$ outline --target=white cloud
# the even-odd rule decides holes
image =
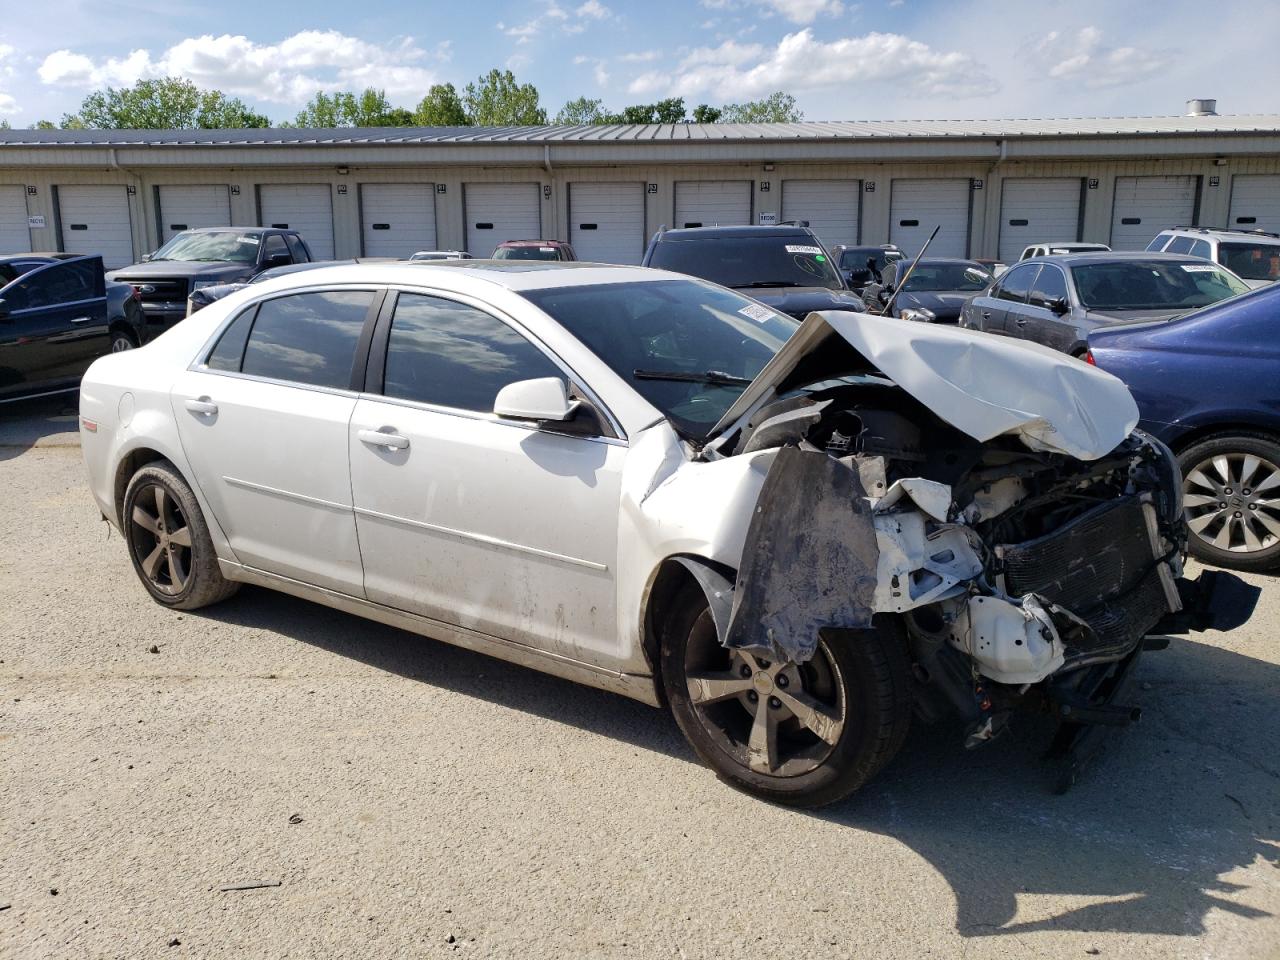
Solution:
[[[660,59],[662,55],[658,50],[647,50],[645,51],[631,52],[622,55],[618,58],[620,62],[630,63],[651,62]]]
[[[1117,47],[1105,45],[1101,31],[1092,25],[1071,33],[1050,32],[1034,46],[1038,62],[1052,64],[1048,72],[1052,78],[1079,80],[1089,89],[1119,86],[1148,78],[1166,66],[1171,54],[1153,52],[1130,46]]]
[[[410,37],[379,45],[337,32],[308,30],[297,33],[275,44],[261,44],[242,35],[204,36],[182,40],[156,56],[143,49],[132,50],[126,57],[97,60],[64,48],[48,55],[37,70],[40,80],[47,85],[84,88],[106,85],[129,85],[141,79],[179,75],[200,86],[275,102],[302,103],[317,92],[370,85],[384,88],[391,97],[420,95],[436,78],[435,72],[420,65],[426,55]]]
[[[900,34],[874,33],[826,42],[815,39],[809,28],[784,36],[775,47],[727,41],[716,48],[702,47],[690,52],[673,73],[651,72],[636,78],[629,87],[630,93],[666,92],[670,95],[694,96],[706,93],[728,100],[757,97],[779,90],[794,92],[851,87],[865,96],[875,91],[868,86],[885,83],[911,95],[958,98],[992,94],[998,86],[977,60],[965,54],[937,50]]]
[[[700,0],[702,6],[709,9],[732,11],[740,11],[750,6],[758,7],[764,16],[780,15],[794,24],[803,25],[811,24],[820,16],[837,16],[844,12],[844,4],[839,0]]]
[[[508,25],[500,21],[496,25],[505,35],[517,38],[517,44],[524,44],[529,42],[547,27],[558,23],[562,32],[570,35],[582,33],[587,27],[587,22],[607,19],[612,16],[612,11],[597,0],[588,0],[577,7],[571,13],[554,0],[545,0],[544,9],[525,23],[513,25]]]
[[[578,17],[588,19],[606,19],[611,16],[611,12],[609,8],[598,2],[598,0],[585,0],[587,1],[575,9],[575,13]]]

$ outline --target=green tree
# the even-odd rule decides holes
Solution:
[[[668,98],[653,104],[636,104],[624,108],[619,118],[621,122],[633,124],[671,123],[680,123],[685,121],[685,108],[683,98]]]
[[[693,123],[707,123],[707,124],[719,122],[723,111],[719,108],[713,107],[707,104],[700,104],[694,108],[692,116]]]
[[[48,120],[39,120],[33,125],[33,129],[40,130],[52,130],[57,128],[56,124]]]
[[[142,80],[128,88],[108,88],[87,95],[77,113],[63,115],[61,127],[71,129],[196,129],[269,127],[269,119],[252,111],[243,101],[214,90],[203,90],[181,77]]]
[[[373,88],[367,88],[359,93],[340,91],[329,94],[317,92],[290,125],[302,128],[326,128],[404,126],[413,123],[413,114],[403,108],[391,107],[384,90]]]
[[[763,99],[739,104],[724,104],[719,121],[730,123],[771,123],[798,122],[803,120],[803,113],[797,106],[795,97],[782,91],[778,91]]]
[[[471,124],[482,126],[538,125],[547,123],[547,112],[541,107],[539,93],[532,84],[518,84],[511,70],[501,71],[493,69],[486,75],[478,78],[478,83],[468,83],[462,98],[467,117]]]
[[[424,126],[466,126],[470,123],[456,89],[451,83],[431,85],[426,95],[418,104],[413,116],[415,125]]]
[[[8,130],[12,129],[10,121],[6,119],[0,119],[0,130]]]
[[[590,99],[584,96],[568,102],[561,109],[554,118],[554,122],[558,124],[585,125],[600,125],[615,122],[611,117],[617,116],[609,113],[603,106],[602,99]]]

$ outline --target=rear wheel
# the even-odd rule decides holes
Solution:
[[[1263,571],[1280,567],[1280,445],[1268,437],[1253,434],[1219,435],[1192,445],[1178,456],[1184,479],[1184,507],[1190,533],[1189,550],[1195,557],[1209,563],[1244,570]]]
[[[750,652],[722,647],[702,592],[690,588],[666,624],[661,652],[664,685],[675,719],[699,756],[724,779],[746,791],[773,802],[810,808],[840,800],[866,783],[896,754],[908,732],[910,720],[909,670],[903,637],[896,621],[888,620],[873,629],[823,637],[814,656],[805,663],[778,663]]]
[[[127,331],[121,329],[111,330],[110,349],[110,353],[116,353],[134,349],[139,345],[135,337]]]

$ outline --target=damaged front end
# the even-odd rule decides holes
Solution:
[[[1056,428],[1052,417],[1035,418],[1036,436],[1022,428],[979,439],[915,394],[870,368],[758,406],[703,454],[711,459],[776,449],[752,516],[729,610],[719,624],[722,644],[775,660],[803,663],[813,656],[822,630],[868,629],[876,616],[900,616],[906,628],[913,674],[915,713],[923,720],[960,719],[968,724],[968,746],[990,740],[1017,709],[1050,714],[1062,722],[1053,750],[1066,759],[1063,783],[1074,782],[1096,727],[1122,725],[1136,718],[1136,709],[1119,703],[1141,650],[1168,644],[1162,635],[1243,623],[1251,613],[1258,592],[1228,574],[1206,573],[1194,584],[1181,576],[1186,534],[1176,462],[1161,442],[1125,427],[1122,440],[1100,455],[1081,458],[1041,440]]]

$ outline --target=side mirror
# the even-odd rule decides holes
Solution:
[[[573,416],[578,406],[578,401],[569,400],[565,381],[557,376],[520,381],[507,385],[500,390],[495,399],[493,411],[495,415],[506,418],[544,422],[565,422]]]
[[[265,259],[263,263],[263,269],[269,269],[292,264],[292,257],[286,253],[275,254]]]
[[[142,255],[140,262],[148,262],[154,257],[154,252],[150,252]]]
[[[1049,301],[1047,305],[1048,309],[1055,314],[1059,315],[1063,315],[1067,313],[1069,309],[1069,305],[1065,297],[1058,297]]]

